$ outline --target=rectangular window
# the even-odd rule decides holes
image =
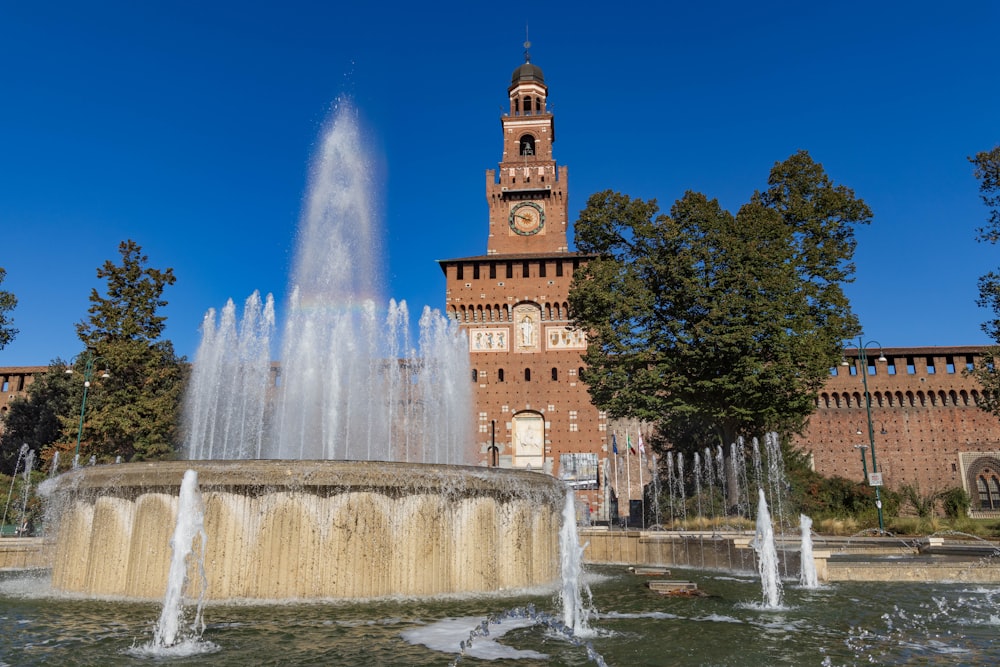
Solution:
[[[464,278],[464,267],[462,264],[458,264],[456,268],[456,279],[459,280],[463,280]]]
[[[849,367],[850,375],[855,377],[858,373],[858,368],[856,364],[855,363],[851,363]]]
[[[911,375],[915,374],[915,366],[913,357],[906,357],[907,370],[907,374]]]
[[[927,374],[935,374],[936,372],[934,358],[930,356],[926,357]]]
[[[522,278],[530,278],[530,266],[529,262],[525,261],[526,262],[522,262]]]
[[[946,373],[951,374],[955,374],[955,367],[954,358],[950,356],[946,357]]]
[[[563,265],[562,261],[557,261],[556,264],[556,276],[558,277],[562,277],[563,275]]]
[[[492,280],[496,279],[496,264],[491,262],[489,266],[489,278]]]
[[[974,363],[972,355],[966,355],[966,359],[965,366],[967,371],[970,371],[974,370]]]
[[[887,374],[891,376],[896,375],[897,373],[895,362],[895,358],[889,358],[887,365]]]
[[[877,374],[876,361],[869,358],[866,359],[867,367],[867,372],[869,376],[873,376]]]
[[[539,277],[543,277],[542,278],[546,277],[546,263],[543,261],[539,263]]]
[[[476,280],[480,279],[480,266],[478,263],[473,266],[473,279]]]
[[[829,369],[830,371],[830,375],[833,376],[837,376],[838,374],[838,367],[834,366]]]
[[[513,269],[512,262],[507,262],[506,265],[506,278],[511,280],[514,276],[513,275]]]

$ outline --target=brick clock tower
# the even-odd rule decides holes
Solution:
[[[604,467],[608,454],[605,416],[592,405],[586,388],[579,378],[587,339],[584,331],[572,327],[568,312],[568,293],[573,273],[588,257],[568,250],[567,167],[557,165],[553,157],[554,118],[547,108],[548,89],[541,69],[532,63],[526,51],[524,64],[515,69],[508,89],[509,111],[500,118],[503,136],[502,157],[497,170],[486,170],[486,183],[489,223],[485,255],[438,261],[446,277],[446,310],[468,336],[474,391],[476,444],[481,465],[533,469],[564,479],[577,489],[577,498],[585,501],[594,519],[607,519]]]

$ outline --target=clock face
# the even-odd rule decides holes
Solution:
[[[509,220],[509,225],[514,233],[525,236],[536,234],[543,228],[544,222],[544,210],[540,204],[533,202],[522,202],[512,207]]]

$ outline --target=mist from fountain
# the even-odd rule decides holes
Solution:
[[[468,346],[455,323],[426,307],[421,313],[416,341],[412,340],[407,303],[391,300],[379,314],[380,277],[379,224],[373,199],[372,166],[354,109],[341,102],[327,129],[312,166],[309,188],[298,230],[287,315],[282,330],[280,371],[269,359],[277,328],[273,296],[262,298],[256,292],[247,299],[240,318],[231,300],[217,317],[213,309],[206,314],[185,401],[186,455],[191,460],[264,458],[366,460],[460,464],[472,464]]]

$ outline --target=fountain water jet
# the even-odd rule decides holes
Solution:
[[[179,640],[191,638],[196,640],[204,630],[202,612],[207,581],[204,566],[204,556],[207,539],[204,528],[204,509],[198,485],[197,471],[187,470],[181,483],[176,526],[171,542],[172,555],[163,607],[154,635],[153,645],[163,648],[171,647]],[[197,559],[197,566],[199,577],[199,596],[195,617],[190,626],[192,637],[181,636],[181,626],[184,611],[183,604],[184,590],[188,582],[188,560],[194,555]]]
[[[772,522],[763,488],[760,487],[757,519],[756,524],[756,533],[752,545],[757,554],[758,568],[761,579],[763,605],[767,608],[775,609],[780,607],[782,603],[782,589],[778,571],[778,561]]]
[[[803,587],[810,588],[817,588],[819,584],[815,563],[813,555],[811,529],[812,525],[812,520],[804,514],[800,514],[801,545],[800,550],[800,583]]]

